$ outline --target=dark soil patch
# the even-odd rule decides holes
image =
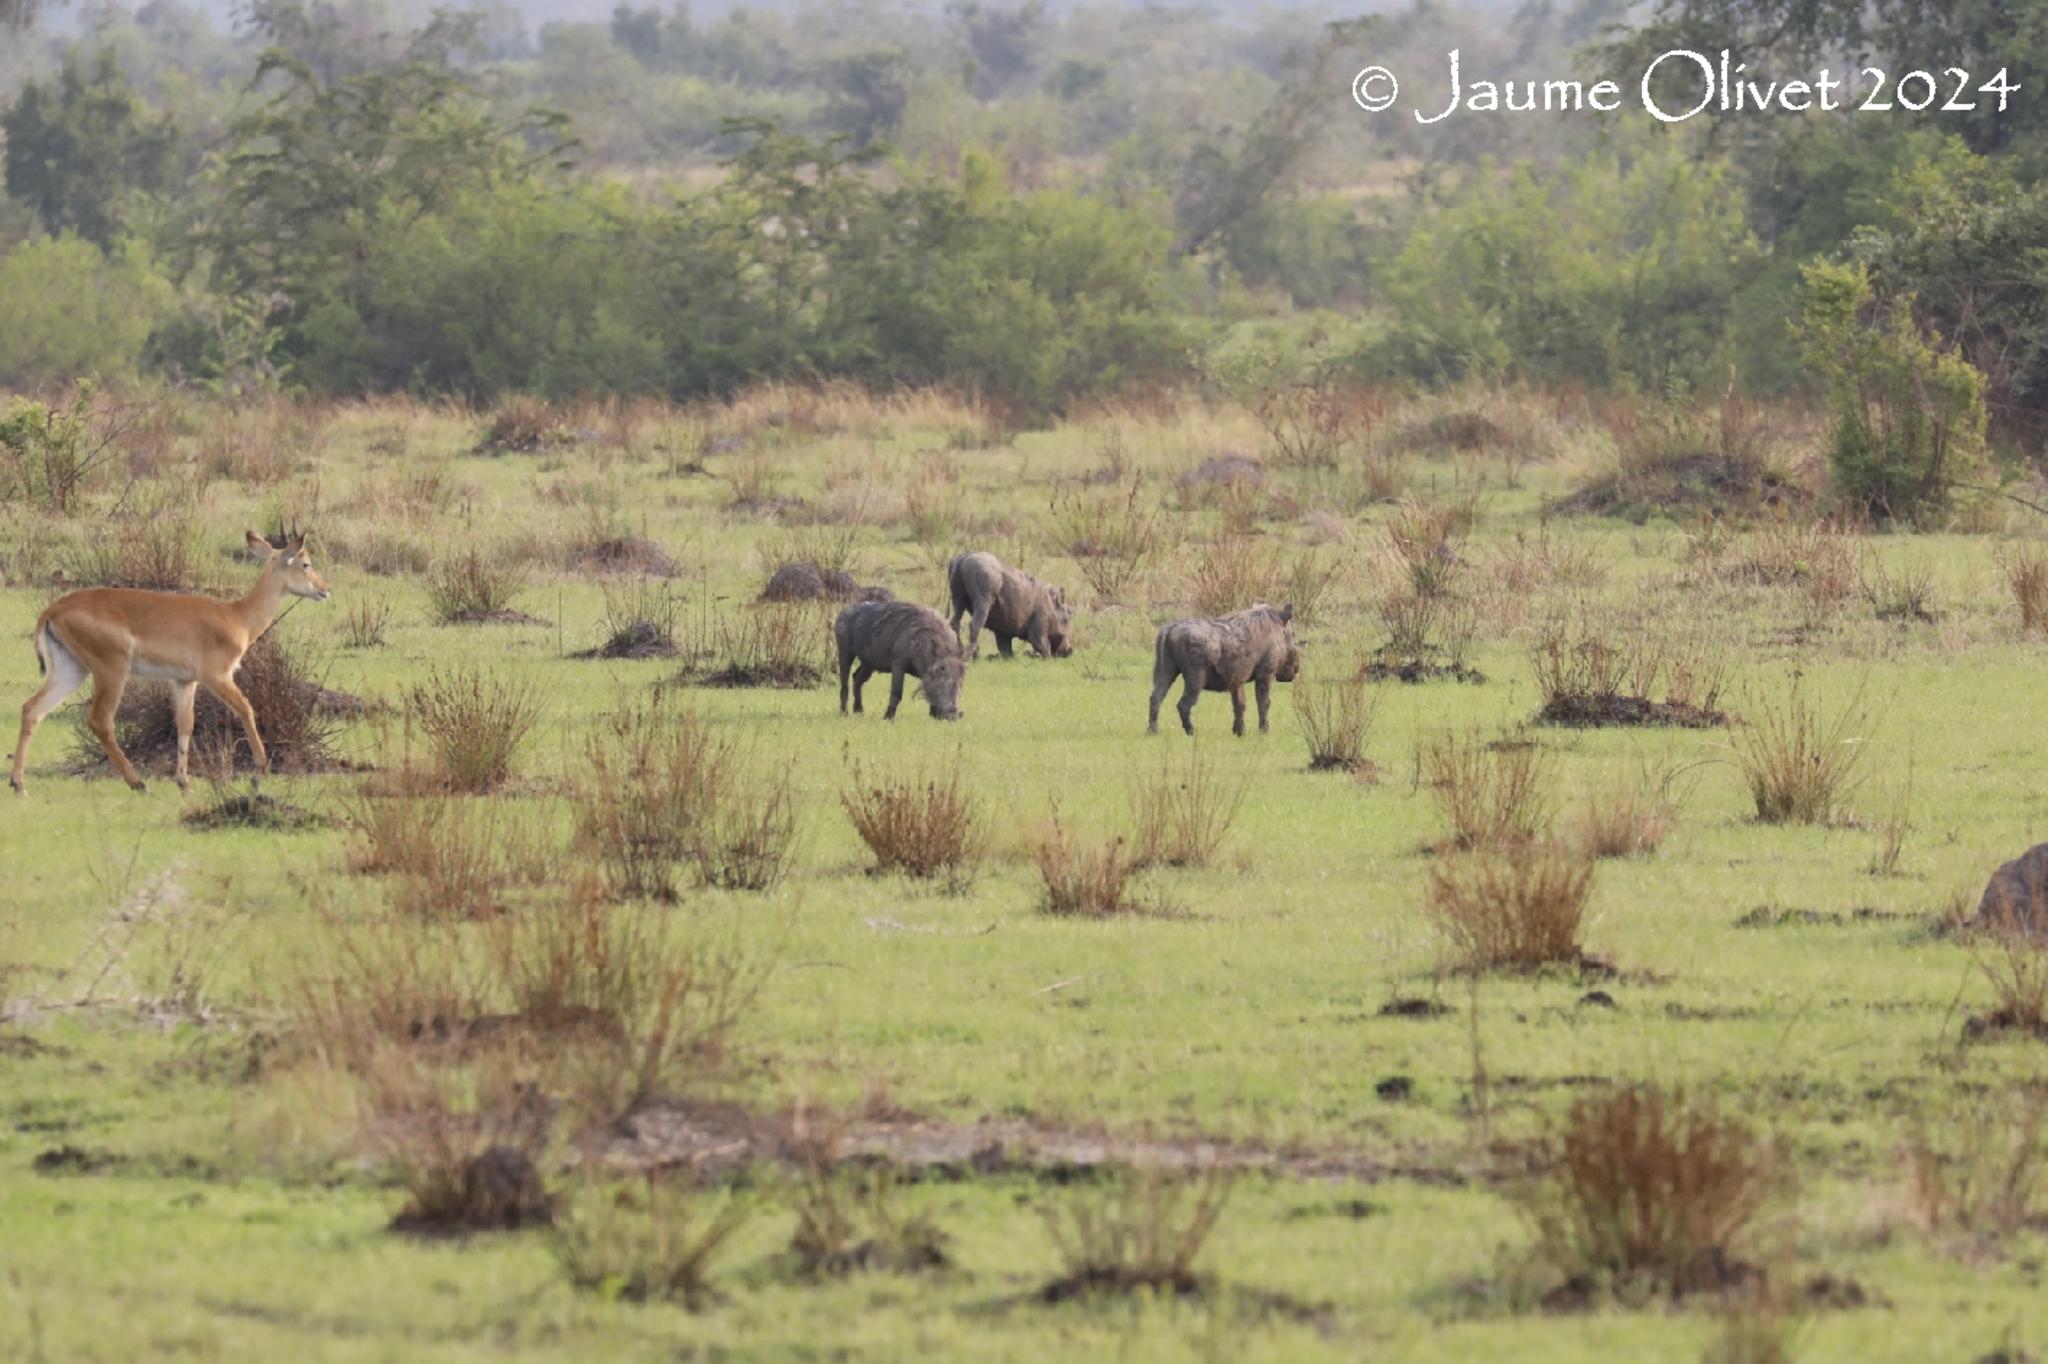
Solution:
[[[1414,660],[1396,663],[1376,659],[1364,669],[1363,678],[1373,681],[1399,681],[1411,684],[1419,684],[1436,681],[1450,681],[1472,684],[1483,684],[1487,679],[1480,670],[1460,664],[1437,664]]]
[[[1200,1298],[1208,1294],[1210,1283],[1204,1277],[1188,1273],[1163,1275],[1140,1274],[1118,1269],[1091,1269],[1080,1274],[1056,1278],[1037,1291],[1037,1298],[1048,1305],[1106,1296],[1121,1296],[1143,1291],[1183,1298]]]
[[[202,829],[242,828],[289,832],[322,828],[329,822],[326,818],[302,807],[261,794],[239,794],[226,797],[209,806],[187,812],[180,821],[189,828]]]
[[[1287,1221],[1301,1221],[1327,1217],[1332,1217],[1350,1220],[1364,1220],[1370,1217],[1383,1214],[1387,1211],[1384,1206],[1359,1198],[1346,1198],[1328,1202],[1291,1208],[1286,1215]]]
[[[70,1175],[99,1173],[121,1163],[123,1158],[105,1149],[88,1149],[68,1144],[40,1152],[31,1163],[33,1172],[44,1175]]]
[[[572,556],[576,566],[586,571],[607,574],[625,573],[667,578],[676,576],[679,571],[677,564],[658,544],[644,537],[628,535],[595,542],[577,549]]]
[[[1376,784],[1379,779],[1379,767],[1369,758],[1346,759],[1327,755],[1320,755],[1311,759],[1308,767],[1309,771],[1347,773],[1363,784]]]
[[[1595,989],[1584,994],[1577,1001],[1577,1007],[1595,1007],[1609,1009],[1618,1009],[1618,1003],[1612,995],[1604,990]]]
[[[457,1196],[431,1208],[409,1207],[392,1220],[391,1231],[427,1237],[459,1236],[482,1231],[512,1230],[553,1225],[554,1206],[530,1157],[517,1147],[499,1145],[488,1148],[467,1162]]]
[[[635,620],[619,630],[598,646],[572,654],[572,658],[601,660],[671,658],[679,656],[681,651],[665,630],[645,620]]]
[[[840,1277],[863,1272],[910,1274],[940,1271],[951,1267],[951,1260],[942,1246],[930,1240],[904,1245],[869,1239],[847,1250],[824,1255],[803,1257],[799,1270],[802,1275],[813,1278]]]
[[[1397,1075],[1384,1078],[1375,1084],[1375,1092],[1377,1097],[1386,1102],[1405,1102],[1412,1098],[1414,1090],[1414,1082],[1412,1077],[1405,1075]]]
[[[2008,1035],[2048,1040],[2048,1022],[2028,1018],[2008,1008],[2001,1008],[1985,1015],[1973,1015],[1965,1021],[1961,1033],[1965,1040],[1985,1040]]]
[[[1396,997],[1382,1005],[1378,1012],[1381,1017],[1432,1018],[1450,1014],[1454,1009],[1438,1000],[1415,997]]]
[[[1880,910],[1872,907],[1858,907],[1845,914],[1841,912],[1767,906],[1757,906],[1734,921],[1735,928],[1764,928],[1790,926],[1828,926],[1839,927],[1862,923],[1898,921],[1916,917],[1895,911]]]
[[[1565,727],[1673,727],[1701,729],[1725,725],[1728,721],[1724,713],[1680,702],[1656,701],[1640,696],[1565,694],[1550,698],[1537,712],[1534,722]]]
[[[19,1059],[32,1059],[46,1055],[60,1056],[68,1054],[67,1049],[52,1046],[26,1034],[8,1032],[0,1034],[0,1057]]]

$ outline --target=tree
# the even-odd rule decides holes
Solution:
[[[14,106],[0,117],[6,141],[5,186],[8,193],[34,209],[47,232],[75,233],[105,249],[121,232],[121,201],[131,194],[160,192],[169,188],[175,172],[177,135],[168,117],[153,114],[128,85],[111,49],[101,49],[89,70],[74,47],[66,52],[61,71],[53,85],[29,81]]]

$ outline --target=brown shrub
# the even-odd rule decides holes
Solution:
[[[1985,1018],[1971,1020],[1974,1031],[2013,1030],[2048,1038],[2048,947],[2021,925],[1994,925],[1981,934],[1973,949],[1977,964],[1993,991],[1994,1010]]]
[[[927,777],[892,780],[865,780],[856,766],[850,784],[840,792],[841,805],[875,860],[875,871],[884,874],[898,872],[916,879],[943,879],[950,889],[964,889],[974,878],[987,847],[988,821],[982,806],[964,788],[962,766],[957,759],[945,781]]]
[[[1567,1282],[1629,1294],[1649,1291],[1671,1296],[1732,1287],[1757,1271],[1741,1258],[1760,1231],[1759,1218],[1790,1189],[1789,1169],[1775,1146],[1707,1100],[1646,1084],[1627,1084],[1577,1100],[1537,1145],[1543,1180],[1517,1200],[1547,1261]]]
[[[1043,1209],[1044,1220],[1062,1262],[1063,1274],[1041,1291],[1048,1300],[1144,1290],[1187,1295],[1200,1289],[1194,1266],[1219,1222],[1235,1182],[1234,1172],[1214,1161],[1185,1168],[1153,1164],[1117,1168],[1094,1187],[1080,1186],[1058,1204]]]
[[[1531,842],[1548,829],[1552,818],[1553,763],[1545,751],[1532,742],[1515,740],[1483,741],[1478,735],[1447,732],[1424,745],[1421,755],[1423,775],[1450,827],[1450,843],[1458,849],[1500,849]]]
[[[1153,866],[1202,867],[1212,863],[1243,801],[1249,778],[1241,773],[1235,780],[1222,774],[1215,759],[1206,750],[1188,744],[1180,761],[1170,751],[1153,776],[1135,776],[1129,789],[1136,832],[1133,866],[1135,870]]]
[[[904,1180],[892,1166],[878,1161],[848,1162],[838,1157],[836,1140],[829,1137],[798,1139],[799,1175],[786,1189],[785,1200],[797,1221],[789,1249],[799,1273],[811,1277],[842,1276],[859,1270],[910,1273],[942,1268],[949,1264],[948,1237],[928,1213],[907,1211],[902,1196]]]
[[[261,637],[245,655],[235,681],[252,706],[273,772],[317,772],[339,765],[334,749],[342,713],[360,706],[353,698],[327,691],[313,675],[305,654],[273,633]],[[133,763],[165,769],[175,762],[177,749],[175,709],[170,687],[130,684],[115,715],[118,739]],[[253,769],[253,757],[238,717],[202,686],[196,694],[190,765],[198,773],[220,776]],[[77,764],[91,768],[106,762],[102,745],[83,726],[74,740]]]
[[[567,428],[562,417],[543,399],[531,395],[513,394],[501,399],[475,445],[478,454],[537,453],[547,449],[573,443],[574,437]]]
[[[537,1171],[552,1132],[554,1113],[548,1098],[525,1081],[518,1065],[502,1055],[479,1058],[461,1069],[439,1065],[409,1047],[382,1049],[361,1076],[365,1131],[374,1150],[387,1161],[407,1195],[407,1202],[391,1224],[394,1230],[420,1235],[454,1235],[549,1225],[555,1209]]]
[[[1276,541],[1267,541],[1247,536],[1232,536],[1204,545],[1192,546],[1185,552],[1180,597],[1200,616],[1219,617],[1258,603],[1282,599],[1286,581],[1283,566],[1284,547]]]
[[[2029,634],[2048,629],[2048,551],[2035,544],[2021,543],[2000,556],[1999,563],[2020,615],[2022,632]]]
[[[1661,628],[1642,621],[1603,619],[1582,604],[1575,613],[1557,613],[1537,625],[1529,644],[1532,665],[1543,701],[1538,720],[1563,725],[1658,724],[1703,727],[1723,721],[1717,705],[1728,667],[1724,650],[1705,630]]]
[[[1593,877],[1593,859],[1553,844],[1530,844],[1504,850],[1490,849],[1438,858],[1430,867],[1426,907],[1462,965],[1470,969],[1525,968],[1580,960],[1579,940]]]
[[[1041,908],[1049,914],[1101,916],[1140,911],[1131,883],[1139,869],[1121,834],[1090,846],[1069,834],[1055,807],[1046,828],[1032,844],[1032,857],[1041,879]]]
[[[350,868],[358,873],[394,876],[390,896],[393,907],[405,915],[424,918],[490,919],[514,906],[519,889],[539,884],[550,877],[556,847],[537,819],[499,803],[441,794],[399,795],[380,793],[374,780],[357,793],[344,818],[355,839],[349,854]]]
[[[1477,520],[1477,498],[1437,501],[1409,498],[1394,506],[1379,534],[1380,554],[1387,565],[1416,595],[1427,596],[1448,592],[1465,565],[1460,549]]]
[[[535,728],[542,712],[539,685],[525,678],[490,675],[461,666],[444,672],[437,669],[406,693],[407,722],[425,738],[433,764],[432,777],[449,789],[477,794],[494,790],[511,780],[517,755]]]

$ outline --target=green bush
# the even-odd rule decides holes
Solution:
[[[134,374],[156,321],[169,311],[174,291],[157,271],[146,249],[134,242],[119,243],[110,255],[89,241],[68,236],[30,240],[0,258],[0,385],[23,387],[65,382],[94,373],[111,378]]]
[[[1825,383],[1834,415],[1829,454],[1836,492],[1860,511],[1874,518],[1921,521],[1943,512],[1958,476],[1967,476],[1981,459],[1986,419],[1982,374],[1957,353],[1941,351],[1916,325],[1910,293],[1883,303],[1874,300],[1869,275],[1863,266],[1816,262],[1803,272],[1805,291],[1802,328],[1808,362]]]

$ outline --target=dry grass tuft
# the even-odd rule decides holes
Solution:
[[[1921,1227],[1935,1234],[1959,1234],[1981,1242],[2039,1224],[2048,1212],[2042,1205],[2044,1158],[2048,1152],[2048,1090],[2037,1080],[1960,1096],[1957,1103],[1943,1105],[1938,1115],[1939,1135],[1924,1113],[1916,1118],[1901,1149],[1909,1211]]]
[[[1797,676],[1781,704],[1761,703],[1735,735],[1736,758],[1750,790],[1759,822],[1825,824],[1833,819],[1855,787],[1871,718],[1861,704],[1861,689],[1832,717],[1805,699],[1802,679]]]
[[[522,889],[545,882],[553,872],[558,849],[537,818],[499,803],[442,794],[391,794],[375,778],[356,793],[344,816],[354,840],[349,852],[349,868],[360,874],[394,876],[389,900],[401,914],[423,918],[492,919],[514,907]]]
[[[800,1171],[784,1195],[797,1224],[789,1246],[799,1274],[813,1278],[842,1276],[858,1271],[913,1273],[945,1268],[950,1264],[949,1238],[928,1213],[906,1211],[902,1196],[904,1181],[894,1168],[879,1161],[846,1162],[838,1158],[835,1142],[828,1137],[799,1141]]]
[[[1761,1272],[1743,1258],[1761,1231],[1760,1220],[1773,1203],[1791,1191],[1790,1171],[1776,1146],[1708,1100],[1638,1082],[1579,1099],[1539,1142],[1537,1156],[1545,1176],[1518,1199],[1544,1257],[1568,1283],[1585,1291],[1602,1289],[1628,1297],[1648,1292],[1671,1297],[1740,1287],[1756,1282]]]
[[[1581,960],[1580,937],[1595,868],[1591,856],[1546,843],[1460,854],[1437,859],[1430,867],[1426,907],[1463,967],[1474,970],[1506,968],[1523,969]]]
[[[1169,752],[1153,777],[1136,777],[1129,789],[1136,830],[1134,868],[1141,869],[1154,866],[1203,867],[1212,864],[1243,801],[1249,778],[1241,773],[1234,781],[1221,773],[1215,759],[1203,749],[1189,744],[1181,760]]]
[[[1450,827],[1450,845],[1461,850],[1508,848],[1532,842],[1549,828],[1552,818],[1553,761],[1542,747],[1525,740],[1484,741],[1476,734],[1445,733],[1425,744],[1420,755],[1422,773]]]
[[[1639,621],[1603,620],[1582,604],[1575,613],[1558,613],[1538,624],[1529,643],[1532,665],[1543,701],[1537,717],[1542,722],[1569,726],[1664,725],[1699,728],[1724,722],[1717,703],[1729,668],[1723,648],[1703,630],[1661,629]]]
[[[1143,1290],[1187,1295],[1201,1290],[1194,1266],[1215,1230],[1235,1182],[1234,1171],[1212,1162],[1184,1169],[1152,1164],[1117,1169],[1096,1188],[1080,1188],[1056,1205],[1042,1211],[1062,1264],[1063,1274],[1040,1293],[1048,1301]]]
[[[295,773],[327,771],[341,764],[335,750],[343,714],[361,706],[354,698],[323,688],[304,652],[272,633],[250,647],[236,676],[237,686],[251,702],[273,771]],[[177,752],[175,708],[168,686],[130,684],[116,713],[117,735],[131,761],[144,767],[169,769]],[[195,699],[190,766],[197,775],[220,777],[253,770],[253,755],[238,717],[202,686]],[[84,725],[83,707],[73,749],[80,768],[95,768],[106,763],[103,747]]]
[[[1999,564],[2019,612],[2022,632],[2030,635],[2048,629],[2048,550],[2034,543],[2019,543],[1999,557]]]
[[[1141,505],[1142,479],[1133,478],[1127,494],[1101,493],[1087,489],[1067,489],[1055,494],[1050,505],[1054,548],[1074,558],[1099,602],[1118,602],[1163,550],[1167,538],[1158,509]]]
[[[530,620],[511,605],[527,584],[526,566],[506,554],[488,552],[473,544],[453,556],[436,561],[428,571],[426,588],[430,609],[441,624],[473,624],[495,622],[518,622]]]
[[[1392,576],[1419,597],[1448,593],[1466,565],[1461,550],[1477,519],[1477,499],[1433,500],[1409,498],[1394,506],[1379,534],[1379,548],[1382,561]]]
[[[691,1176],[659,1171],[634,1184],[594,1185],[573,1197],[559,1220],[552,1245],[558,1263],[571,1283],[583,1289],[634,1302],[674,1302],[693,1312],[704,1310],[715,1301],[710,1279],[711,1269],[755,1212],[746,1198],[730,1191],[715,1193]]]
[[[1144,908],[1134,897],[1132,882],[1140,868],[1121,834],[1090,845],[1069,833],[1055,807],[1048,822],[1031,847],[1032,858],[1041,878],[1041,907],[1044,912],[1060,916],[1075,915],[1097,917],[1139,912]]]
[[[1676,821],[1681,806],[1694,783],[1695,770],[1681,764],[1657,769],[1641,758],[1616,781],[1592,793],[1579,808],[1569,840],[1587,856],[1596,859],[1642,856],[1656,852]]]
[[[795,804],[788,773],[759,779],[731,739],[715,735],[694,712],[673,708],[666,691],[658,688],[643,704],[622,706],[590,740],[579,790],[578,836],[615,896],[673,901],[679,897],[686,870],[702,886],[755,890],[770,888],[786,875],[794,855],[797,830]]]
[[[358,649],[383,646],[385,635],[394,610],[388,599],[370,593],[355,593],[350,595],[340,611],[343,638],[348,647]]]
[[[850,784],[842,789],[839,801],[874,859],[877,874],[901,873],[914,879],[942,880],[949,890],[959,891],[971,884],[987,851],[988,821],[984,807],[964,788],[962,763],[957,758],[944,781],[926,776],[894,780],[866,779],[856,764]]]
[[[1365,781],[1375,778],[1377,768],[1364,751],[1385,693],[1363,681],[1364,661],[1342,676],[1331,678],[1298,678],[1291,688],[1294,712],[1310,754],[1310,769],[1347,771]]]
[[[539,685],[526,678],[490,675],[474,668],[458,667],[444,671],[437,669],[406,693],[407,725],[426,740],[432,762],[431,778],[446,789],[471,793],[488,793],[512,780],[516,758],[536,727],[543,707]]]
[[[830,675],[832,663],[832,607],[802,602],[763,602],[720,617],[715,624],[711,661],[715,666],[697,679],[706,686],[803,688],[817,685]]]

